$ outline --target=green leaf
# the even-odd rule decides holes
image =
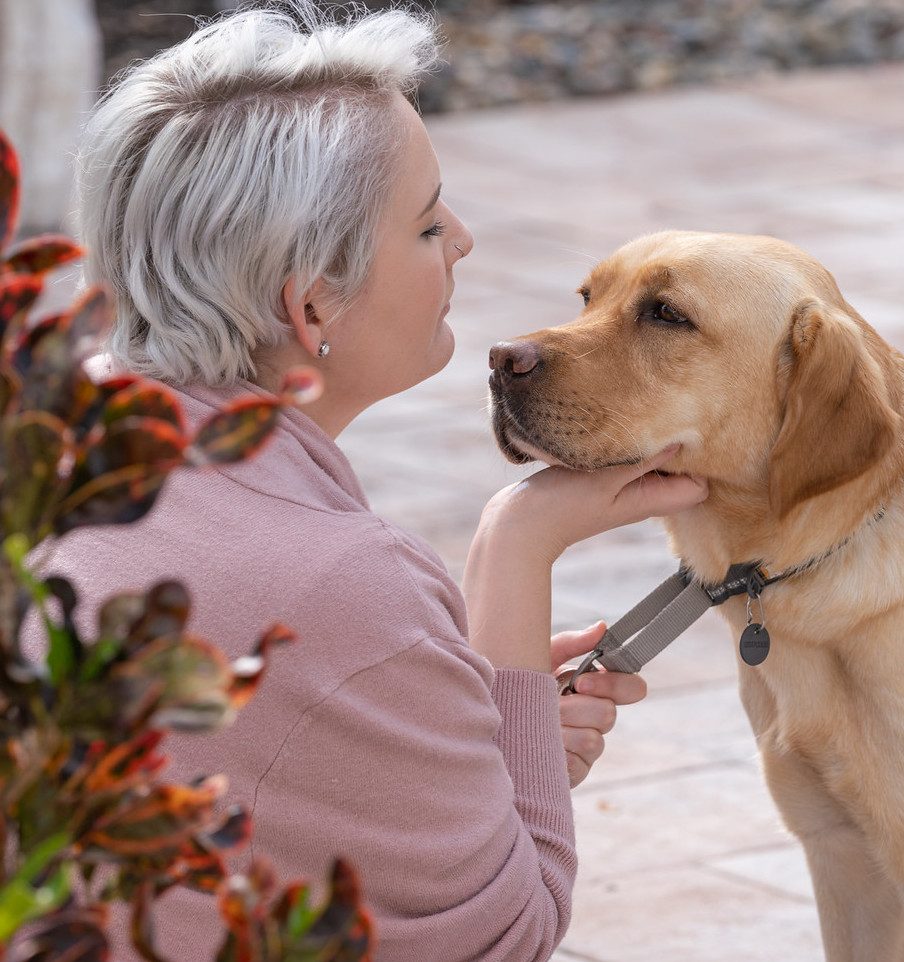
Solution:
[[[297,941],[308,931],[318,915],[317,911],[310,903],[310,893],[308,887],[300,885],[292,888],[291,893],[287,893],[288,912],[286,917],[285,928],[290,941]]]
[[[109,962],[110,956],[109,947],[104,930],[108,913],[106,906],[92,905],[85,907],[74,906],[58,910],[44,917],[30,927],[29,935],[21,947],[17,947],[16,962]]]
[[[36,885],[34,880],[45,871],[50,862],[69,844],[68,836],[61,833],[48,838],[34,848],[18,871],[0,891],[0,945],[5,944],[16,930],[25,923],[53,911],[65,900],[69,892],[69,878],[67,870],[62,866],[53,873],[48,880]]]

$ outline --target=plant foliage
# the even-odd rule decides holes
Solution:
[[[224,857],[247,840],[252,826],[244,810],[222,805],[227,783],[218,774],[181,785],[161,781],[165,731],[208,732],[228,723],[256,691],[272,649],[294,640],[293,631],[278,623],[261,632],[251,655],[231,664],[213,644],[189,632],[190,598],[182,583],[164,580],[144,592],[126,592],[105,600],[92,638],[76,627],[77,586],[60,577],[39,577],[30,568],[31,553],[44,541],[87,525],[131,523],[149,512],[172,469],[223,464],[250,456],[269,438],[282,405],[303,403],[319,393],[319,377],[308,368],[289,372],[279,396],[241,398],[190,431],[175,393],[159,383],[129,375],[93,382],[82,365],[110,323],[111,310],[104,290],[89,288],[70,309],[32,324],[28,318],[49,271],[81,256],[80,248],[65,237],[42,236],[8,248],[15,229],[20,196],[16,152],[0,132],[0,667],[0,851],[7,851],[6,865],[0,862],[0,962],[100,962],[110,957],[106,928],[109,902],[122,899],[131,906],[133,944],[145,959],[162,962],[154,938],[153,900],[178,885],[215,895],[226,929],[215,962],[353,962],[369,958],[370,926],[351,867],[338,860],[325,905],[311,906],[307,886],[296,882],[279,892],[268,864],[256,860],[245,876],[229,876]],[[46,658],[29,659],[20,642],[23,619],[34,605],[46,632]]]

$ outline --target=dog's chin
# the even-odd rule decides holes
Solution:
[[[508,441],[510,446],[516,451],[519,456],[520,463],[526,463],[530,461],[538,461],[546,464],[549,466],[558,466],[563,467],[567,466],[563,462],[547,452],[521,439],[509,437]]]
[[[525,464],[537,461],[552,466],[565,466],[563,462],[551,454],[521,437],[514,431],[510,425],[503,426],[498,423],[494,426],[497,442],[502,453],[511,462],[517,464]]]

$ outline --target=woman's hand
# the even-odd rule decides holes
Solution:
[[[640,675],[599,671],[584,673],[576,683],[577,692],[560,698],[560,717],[563,743],[565,748],[570,785],[573,789],[586,778],[594,762],[602,755],[605,743],[604,736],[615,726],[617,706],[636,703],[646,697],[647,687]],[[566,631],[553,636],[550,646],[552,669],[555,673],[567,661],[587,654],[598,644],[606,630],[606,625],[600,622],[581,631]]]
[[[524,481],[503,489],[492,498],[485,509],[469,553],[462,585],[467,604],[472,647],[498,666],[550,671],[551,568],[565,547],[606,530],[651,516],[678,512],[702,502],[708,494],[706,483],[686,476],[660,476],[654,471],[673,457],[679,446],[672,446],[644,462],[633,465],[611,467],[588,473],[558,467],[541,470]]]
[[[675,444],[636,464],[614,466],[588,472],[559,467],[549,467],[501,490],[488,503],[481,520],[481,528],[492,531],[496,536],[522,540],[532,552],[541,555],[551,564],[569,546],[607,530],[655,516],[669,515],[690,508],[705,500],[708,494],[707,482],[684,475],[663,475],[656,472],[675,456],[681,445]]]

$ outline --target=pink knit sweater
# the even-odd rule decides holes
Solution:
[[[138,524],[78,530],[61,540],[45,569],[71,576],[82,596],[82,624],[91,623],[97,603],[118,589],[143,588],[164,577],[180,577],[193,593],[192,631],[210,639],[233,658],[249,651],[261,629],[278,619],[297,629],[302,641],[275,653],[265,683],[234,726],[215,735],[169,738],[173,777],[224,771],[230,780],[230,798],[254,809],[254,852],[271,858],[283,882],[299,877],[322,881],[335,855],[347,856],[361,875],[365,901],[375,916],[379,962],[524,962],[548,959],[568,926],[575,862],[573,826],[554,680],[530,670],[496,670],[468,646],[465,601],[438,557],[426,544],[373,514],[347,459],[333,441],[300,411],[288,411],[268,446],[252,460],[217,470],[174,473],[153,511]],[[211,958],[216,927],[212,899],[181,892],[163,898],[158,914],[162,946],[178,962]],[[261,389],[245,383],[226,391],[193,386],[180,393],[190,420],[202,419],[231,396]],[[120,943],[115,959],[133,958]]]

